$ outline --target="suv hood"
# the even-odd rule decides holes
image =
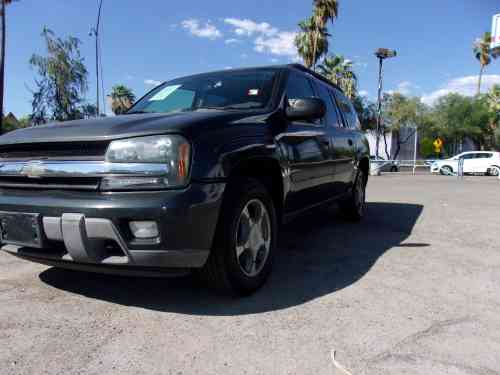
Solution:
[[[132,137],[168,133],[180,133],[190,136],[201,125],[214,125],[218,126],[236,121],[248,116],[250,114],[233,113],[217,111],[201,111],[197,112],[181,112],[166,114],[140,114],[126,115],[96,119],[79,120],[55,123],[16,130],[0,137],[0,145],[41,142],[68,142],[109,140]]]

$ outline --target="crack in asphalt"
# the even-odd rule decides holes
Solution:
[[[398,354],[392,354],[396,351],[402,347],[413,344],[423,338],[434,336],[438,335],[444,332],[446,328],[462,324],[473,321],[472,317],[466,316],[459,318],[455,319],[451,319],[433,322],[428,328],[418,331],[404,338],[390,348],[366,360],[366,363],[371,364],[387,360],[389,358],[393,357]]]

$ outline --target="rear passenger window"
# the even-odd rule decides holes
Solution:
[[[347,123],[348,128],[360,128],[359,120],[356,113],[355,109],[350,101],[343,93],[336,89],[334,89],[334,95]]]
[[[337,112],[336,106],[334,105],[333,100],[328,89],[321,83],[315,81],[319,96],[320,100],[321,98],[325,103],[327,111],[325,116],[324,121],[327,126],[342,127],[342,123]]]

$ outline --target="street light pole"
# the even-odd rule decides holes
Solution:
[[[380,137],[381,133],[382,121],[382,99],[383,77],[383,60],[394,57],[398,54],[395,50],[391,50],[384,48],[380,48],[375,52],[375,56],[379,59],[379,71],[378,94],[378,109],[377,118],[376,141],[376,158],[379,158]]]
[[[378,105],[377,116],[376,139],[376,159],[379,159],[380,135],[381,120],[382,110],[382,95],[383,73],[383,58],[379,57],[379,71],[378,94]]]
[[[99,63],[100,59],[99,54],[99,37],[100,23],[102,6],[103,0],[99,0],[99,4],[98,11],[96,27],[91,30],[90,35],[95,36],[95,42],[96,76],[96,109],[97,117],[101,116],[100,115],[100,76]]]

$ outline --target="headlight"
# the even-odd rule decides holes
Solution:
[[[106,162],[111,163],[138,164],[144,164],[144,172],[139,168],[135,170],[133,176],[115,177],[104,177],[101,183],[101,190],[124,190],[159,189],[171,187],[181,187],[187,185],[189,177],[191,150],[189,142],[183,136],[173,135],[164,135],[160,136],[152,136],[142,137],[113,141],[110,144],[106,153]],[[147,164],[161,164],[165,166],[164,173],[152,176]]]

